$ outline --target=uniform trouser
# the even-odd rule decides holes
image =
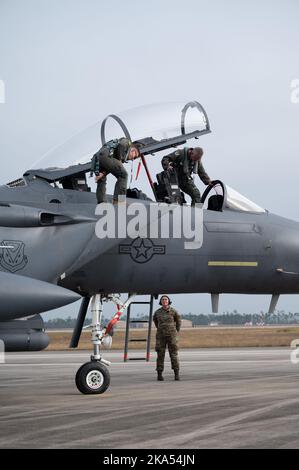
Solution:
[[[164,360],[165,356],[166,346],[168,347],[169,354],[171,362],[171,368],[174,370],[179,370],[178,347],[177,341],[177,337],[176,333],[171,335],[156,335],[156,345],[155,349],[157,353],[157,359],[156,370],[162,372],[164,369]]]
[[[179,187],[182,191],[190,196],[192,201],[191,202],[192,206],[193,205],[197,203],[200,203],[200,199],[201,197],[200,192],[196,186],[192,178],[187,176],[188,175],[178,175],[178,179]]]
[[[108,174],[111,173],[118,179],[115,185],[113,198],[116,202],[119,195],[126,195],[128,175],[121,161],[109,156],[104,155],[100,155],[99,159],[99,163],[100,171],[104,171]],[[96,194],[98,203],[106,202],[106,176],[97,183],[97,189]]]

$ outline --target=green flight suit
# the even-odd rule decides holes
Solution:
[[[114,175],[117,179],[114,190],[113,200],[117,201],[119,196],[126,196],[127,186],[128,174],[123,164],[126,160],[127,153],[130,144],[127,139],[123,138],[117,147],[114,151],[110,151],[107,147],[103,146],[95,155],[98,160],[99,172],[105,171],[106,175],[102,179],[97,182],[97,189],[96,194],[98,203],[106,202],[106,192],[107,176],[110,173]]]
[[[185,149],[180,149],[170,154],[163,157],[161,162],[164,170],[168,168],[169,163],[173,163],[173,167],[177,170],[178,180],[179,187],[182,191],[190,196],[192,205],[196,203],[200,203],[200,199],[201,197],[200,192],[196,186],[191,175],[193,173],[198,174],[203,183],[207,185],[209,183],[210,179],[203,166],[201,161],[196,162],[191,160],[188,155],[188,148],[183,148]]]
[[[181,324],[181,320],[180,316],[176,310],[170,306],[166,309],[160,307],[154,314],[153,319],[154,323],[157,328],[155,349],[157,353],[157,361],[156,370],[162,372],[164,369],[164,363],[166,346],[168,346],[172,369],[177,371],[179,370],[178,347],[178,341],[177,334],[180,330]]]

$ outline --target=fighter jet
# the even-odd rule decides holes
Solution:
[[[213,312],[218,312],[219,294],[224,293],[253,294],[271,294],[269,312],[274,311],[280,294],[299,293],[299,223],[268,212],[218,180],[206,189],[202,196],[200,208],[181,204],[179,187],[166,175],[157,174],[157,182],[153,182],[147,163],[148,158],[160,158],[165,151],[192,145],[204,135],[211,132],[207,113],[197,101],[186,103],[179,103],[137,108],[125,114],[112,114],[48,154],[41,162],[25,172],[22,177],[0,187],[0,277],[1,281],[0,334],[7,350],[43,350],[48,343],[40,313],[82,299],[70,347],[77,347],[88,307],[91,306],[93,355],[88,363],[82,365],[76,374],[76,384],[81,393],[92,394],[103,393],[110,384],[109,363],[101,356],[101,347],[110,345],[113,327],[137,294],[211,293]],[[121,126],[118,135],[124,135],[139,145],[142,163],[148,177],[151,194],[147,196],[137,189],[128,190],[126,204],[113,207],[109,194],[107,210],[112,206],[114,215],[105,215],[107,224],[111,223],[116,232],[113,236],[99,237],[102,203],[97,206],[95,193],[91,190],[88,178],[91,168],[91,157],[109,138],[117,138],[115,127],[108,131],[108,122]],[[168,217],[176,233],[181,232],[185,221],[176,217],[176,210],[182,206],[194,227],[199,218],[202,236],[191,249],[183,236],[167,235],[151,230],[156,222]],[[123,230],[138,208],[146,217],[142,234],[134,237]],[[101,323],[104,302],[115,302],[117,312],[105,328]],[[158,205],[163,208],[153,215],[151,209]],[[119,295],[128,293],[128,299],[124,302]]]

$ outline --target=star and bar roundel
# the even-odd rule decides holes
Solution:
[[[151,239],[147,238],[142,238],[138,237],[129,244],[119,244],[119,254],[128,254],[134,262],[139,263],[145,263],[151,260],[154,255],[164,255],[166,252],[166,245],[155,245]]]

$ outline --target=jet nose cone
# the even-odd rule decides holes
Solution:
[[[8,273],[0,272],[0,294],[1,298],[0,309],[0,321],[16,318],[24,316],[28,316],[58,308],[76,301],[80,299],[80,295],[59,286],[35,279]]]
[[[47,285],[43,287],[45,293],[46,291],[47,301],[53,303],[51,302],[56,303],[58,307],[72,303],[80,299],[82,297],[81,296],[74,292],[68,289],[59,286],[46,283],[42,283]]]

